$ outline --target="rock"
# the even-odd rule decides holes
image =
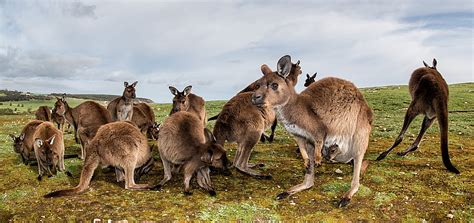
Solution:
[[[340,174],[341,174],[344,172],[338,168],[338,169],[335,170],[335,173]]]
[[[453,219],[454,217],[454,215],[452,214],[447,214],[447,216],[446,217],[450,219]]]

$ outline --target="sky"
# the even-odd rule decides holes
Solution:
[[[167,86],[174,86],[180,90],[189,85],[193,85],[192,92],[208,100],[227,99],[261,76],[260,65],[267,64],[274,70],[280,56],[289,54],[294,62],[300,60],[303,73],[296,89],[302,91],[306,73],[318,73],[317,79],[332,76],[350,80],[359,87],[366,87],[407,84],[412,71],[435,58],[439,61],[437,67],[448,83],[474,82],[473,44],[473,0],[433,1],[354,0],[348,1],[229,1],[225,0],[197,1],[52,1],[0,0],[0,89],[9,89],[39,93],[96,93],[122,95],[124,81],[137,81],[137,97],[146,97],[158,102],[171,102],[172,96]]]

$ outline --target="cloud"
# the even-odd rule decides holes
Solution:
[[[359,86],[407,84],[411,72],[422,65],[421,60],[429,61],[435,56],[438,60],[440,69],[449,83],[473,81],[472,54],[472,20],[472,1],[459,1],[435,4],[430,1],[378,1],[370,3],[355,1],[343,1],[327,2],[321,1],[275,2],[243,1],[221,2],[159,2],[143,1],[137,2],[115,1],[34,2],[4,1],[0,5],[0,45],[0,80],[18,81],[17,87],[27,88],[26,83],[21,84],[20,79],[57,80],[65,87],[76,86],[71,90],[113,94],[121,94],[123,81],[139,80],[138,96],[151,98],[157,101],[169,101],[168,85],[175,85],[179,88],[193,84],[193,91],[207,99],[227,99],[261,75],[259,68],[264,62],[274,69],[276,62],[283,54],[290,54],[295,60],[300,59],[304,74],[318,72],[318,78],[331,75],[351,80]],[[51,86],[45,85],[36,87],[46,92]],[[301,81],[297,89],[303,89]]]

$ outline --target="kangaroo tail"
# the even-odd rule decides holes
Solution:
[[[49,198],[74,195],[82,193],[87,190],[95,170],[97,167],[99,163],[99,158],[97,154],[91,154],[87,156],[86,155],[86,160],[84,162],[84,166],[81,175],[80,181],[78,185],[74,188],[70,189],[55,191],[44,195],[45,198]]]
[[[448,113],[447,106],[443,103],[440,102],[438,106],[436,111],[440,130],[441,141],[441,145],[442,159],[445,166],[449,171],[460,175],[460,171],[456,169],[453,165],[450,160],[448,149]]]

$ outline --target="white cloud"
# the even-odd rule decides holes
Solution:
[[[55,79],[65,87],[63,91],[73,90],[78,92],[121,94],[123,81],[139,80],[138,96],[148,97],[158,101],[169,101],[168,85],[175,85],[179,88],[193,84],[193,90],[207,99],[226,99],[260,76],[259,66],[265,62],[273,68],[281,55],[290,54],[295,60],[300,59],[304,74],[318,72],[318,77],[334,75],[351,80],[359,86],[406,84],[411,72],[422,64],[422,60],[430,61],[434,56],[439,60],[439,67],[448,82],[460,82],[473,81],[472,52],[472,27],[466,27],[455,23],[462,20],[453,19],[451,24],[449,17],[464,16],[472,7],[472,1],[443,2],[421,1],[379,1],[373,2],[337,1],[330,3],[324,1],[272,2],[163,2],[141,1],[32,2],[15,1],[0,3],[0,45],[0,80],[8,80],[18,88],[29,88],[21,80],[32,76],[39,80]],[[36,89],[47,93],[51,87],[38,80]],[[433,26],[433,20],[443,14],[444,27]]]

